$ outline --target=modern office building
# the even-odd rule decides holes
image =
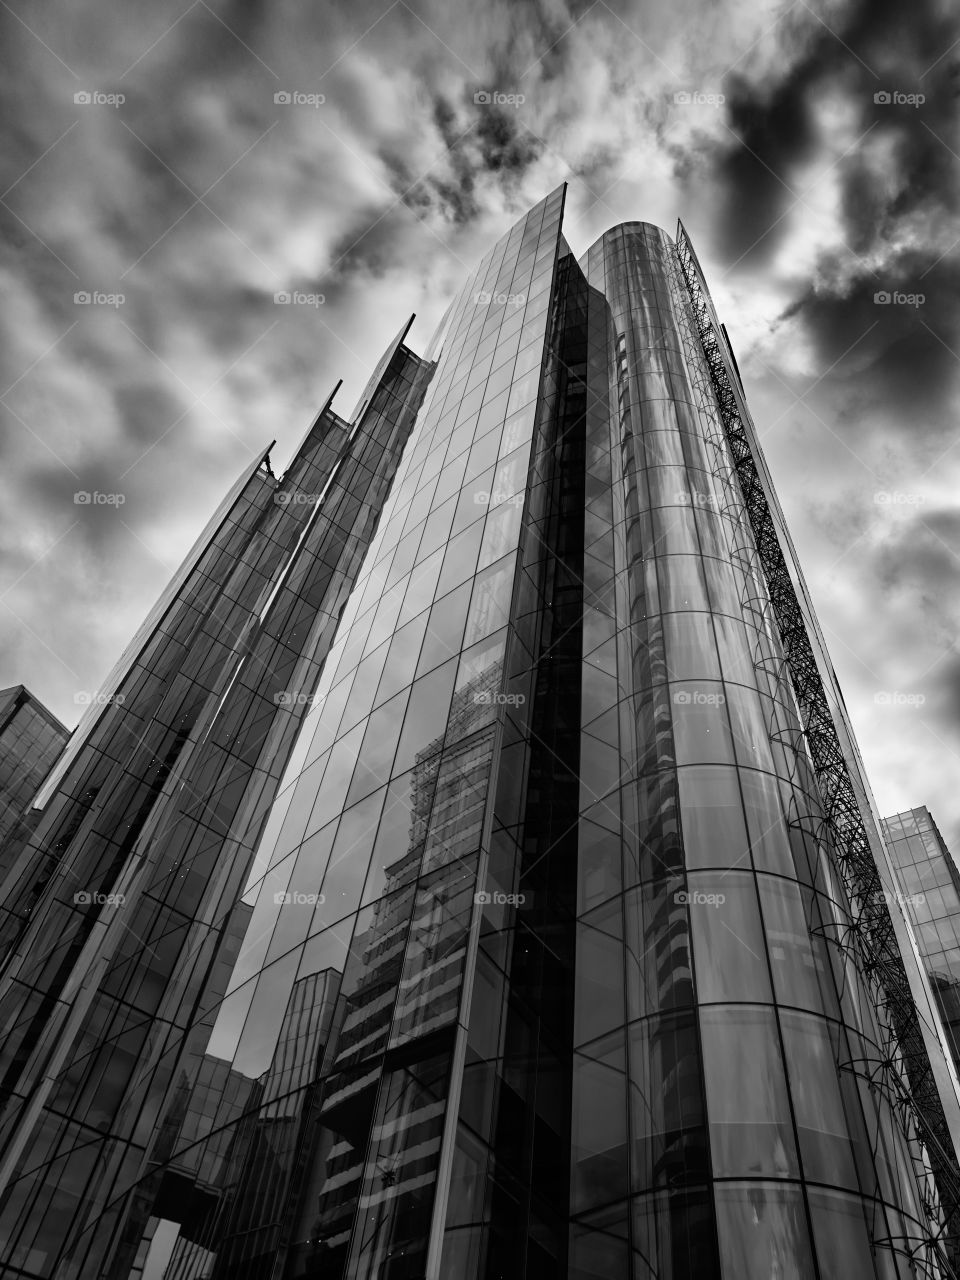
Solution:
[[[929,810],[923,806],[883,819],[883,828],[900,889],[902,903],[912,923],[923,963],[942,1017],[948,1045],[956,1068],[960,1074],[960,871]]]
[[[0,691],[0,880],[9,868],[3,853],[9,846],[8,839],[69,739],[70,731],[22,684]]]
[[[281,480],[259,457],[238,482],[110,678],[37,800],[38,812],[4,884],[0,984],[0,1273],[25,1280],[611,1280],[862,1280],[949,1276],[960,1199],[958,1095],[850,726],[743,397],[738,370],[688,239],[639,222],[614,227],[577,260],[562,235],[563,187],[521,217],[464,284],[422,358],[406,347],[407,328],[388,348],[349,422],[326,406]]]

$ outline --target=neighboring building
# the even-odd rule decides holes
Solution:
[[[907,921],[881,890],[893,877],[846,713],[745,403],[735,363],[688,240],[636,222],[613,228],[577,261],[562,236],[563,187],[525,214],[467,280],[422,359],[396,339],[380,362],[351,423],[326,407],[282,481],[258,460],[243,476],[135,641],[37,800],[41,813],[3,887],[7,960],[1,973],[0,1272],[26,1280],[689,1280],[858,1280],[946,1276],[960,1202],[960,1105]]]
[[[9,837],[69,739],[70,731],[22,684],[0,691],[0,880],[8,868],[4,853]]]
[[[955,1066],[960,1074],[960,872],[929,810],[923,806],[883,819],[883,826],[894,867],[902,889],[903,901],[914,927],[920,952],[942,1016]]]

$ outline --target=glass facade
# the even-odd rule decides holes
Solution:
[[[898,881],[901,899],[913,925],[919,949],[943,1022],[949,1050],[955,1067],[960,1074],[960,871],[929,810],[923,806],[883,819],[883,828]]]
[[[914,1124],[882,1082],[904,1073],[863,965],[846,941],[854,915],[765,572],[675,244],[661,229],[635,222],[610,230],[578,260],[562,237],[563,187],[520,218],[467,279],[422,359],[396,339],[376,368],[351,423],[325,408],[282,481],[261,464],[245,474],[107,687],[125,695],[90,722],[41,796],[43,815],[10,874],[0,1004],[4,1093],[0,1258],[5,1274],[38,1280],[404,1280],[628,1277],[632,1280],[946,1277],[938,1199]],[[837,709],[838,732],[860,777],[849,727]],[[881,838],[862,782],[864,821]]]
[[[71,733],[49,710],[22,685],[0,691],[0,880],[5,875],[12,855],[12,835],[43,781],[68,741]]]

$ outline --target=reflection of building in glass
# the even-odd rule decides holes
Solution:
[[[351,424],[326,408],[282,481],[261,466],[246,473],[107,686],[126,701],[88,720],[40,795],[42,814],[2,923],[11,954],[0,980],[7,1158],[0,1166],[0,1260],[11,1276],[116,1280],[392,1280],[630,1276],[632,1280],[814,1280],[950,1274],[947,1252],[960,1205],[960,1108],[907,924],[882,893],[892,875],[848,721],[750,419],[735,363],[686,235],[624,223],[575,260],[562,233],[562,187],[520,219],[467,280],[422,360],[397,340],[381,360]],[[76,885],[114,900],[75,904]]]
[[[0,691],[0,879],[11,866],[14,850],[9,837],[69,739],[70,732],[43,704],[22,685]]]
[[[884,833],[902,895],[902,902],[914,927],[918,945],[944,1024],[953,1060],[960,1074],[960,872],[934,820],[925,806],[883,819]]]

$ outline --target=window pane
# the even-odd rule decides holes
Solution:
[[[346,811],[341,819],[322,886],[324,901],[318,912],[318,919],[332,924],[358,908],[385,796],[385,787]]]
[[[361,904],[365,906],[386,892],[400,887],[415,877],[419,868],[422,845],[422,835],[413,820],[410,793],[415,774],[411,771],[394,779],[388,787]],[[425,814],[424,825],[429,814]]]
[[[782,1016],[784,1045],[805,1178],[852,1188],[857,1188],[856,1173],[839,1084],[837,1061],[828,1023],[823,1019],[800,1013],[784,1012]]]
[[[686,907],[676,899],[684,883],[678,876],[651,882],[626,894],[624,899],[627,968],[628,1020],[679,1007],[693,1005],[692,961],[690,954],[690,929]]]
[[[708,614],[699,612],[680,612],[665,615],[663,621],[667,671],[669,679],[679,681],[720,678],[720,669],[711,619]]]
[[[690,921],[696,970],[698,999],[702,1003],[727,1001],[748,1002],[770,1002],[772,998],[754,875],[749,872],[699,872],[688,877],[685,894]]]
[[[784,819],[777,779],[770,774],[744,769],[740,774],[751,844],[751,852],[755,868],[793,877],[797,874],[792,853],[788,830]]]
[[[483,519],[478,519],[454,538],[447,546],[443,566],[437,586],[437,596],[442,596],[474,575],[483,533]],[[478,515],[482,515],[482,509],[477,507]]]
[[[862,1199],[837,1192],[810,1188],[809,1197],[814,1236],[823,1280],[874,1280],[878,1273],[875,1269]],[[868,1210],[872,1215],[875,1211],[872,1204]]]
[[[731,1277],[775,1277],[779,1280],[814,1280],[815,1274],[800,1187],[780,1186],[755,1182],[742,1184],[720,1184],[716,1186],[717,1217],[723,1275]]]
[[[764,716],[761,700],[755,689],[736,684],[726,684],[725,690],[737,760],[742,765],[753,769],[773,770],[773,758],[771,753],[768,728]]]
[[[464,644],[471,645],[490,633],[506,625],[509,620],[509,609],[513,586],[515,556],[509,556],[479,573],[475,580]]]
[[[625,1197],[627,1193],[627,1116],[625,1054],[621,1034],[595,1044],[588,1052],[574,1055],[573,1105],[572,1198],[574,1210],[578,1211]]]
[[[633,1191],[644,1191],[667,1182],[695,1182],[708,1176],[701,1068],[693,1013],[687,1012],[651,1017],[630,1027],[630,1065]]]
[[[391,642],[387,660],[377,693],[376,702],[383,703],[413,681],[420,651],[430,612],[425,609],[420,615],[397,631]]]
[[[686,767],[678,770],[680,794],[682,838],[686,864],[689,868],[708,867],[729,867],[738,863],[749,847],[736,771],[731,768],[709,767]]]
[[[725,704],[726,696],[723,686],[718,682],[688,681],[682,684],[671,684],[671,709],[677,764],[734,763],[733,743]]]
[[[425,674],[460,651],[471,587],[469,581],[436,602],[431,610],[417,670],[418,675]]]
[[[703,1067],[706,1086],[712,1159],[716,1176],[796,1176],[798,1170],[776,1024],[772,1010],[730,1005],[705,1007],[700,1012],[703,1047]]]
[[[657,562],[662,612],[667,612],[687,610],[709,610],[700,557],[691,555],[671,555],[657,558]]]
[[[616,899],[583,917],[577,928],[576,984],[574,1015],[574,1043],[582,1044],[623,1025],[625,1019],[623,969],[622,909],[620,900]]]
[[[418,756],[441,748],[457,667],[457,659],[452,660],[414,682],[394,765],[394,773],[399,774],[414,766]]]
[[[760,874],[758,880],[777,1002],[817,1011],[840,1014],[834,1007],[835,998],[823,941],[812,938],[807,922],[800,887],[796,882]]]
[[[714,1218],[711,1195],[704,1189],[694,1188],[639,1197],[634,1200],[634,1250],[631,1280],[720,1280],[719,1262],[716,1251]],[[610,1271],[606,1280],[619,1280],[620,1272]]]

